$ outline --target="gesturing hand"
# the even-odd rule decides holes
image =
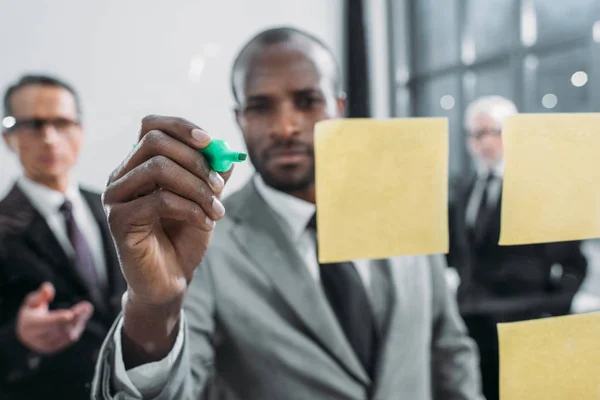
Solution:
[[[143,119],[138,143],[132,152],[111,175],[103,197],[103,201],[109,224],[116,246],[124,276],[128,283],[128,296],[133,301],[153,306],[160,306],[182,298],[193,275],[208,247],[214,222],[223,217],[225,210],[219,198],[231,171],[221,174],[214,172],[197,149],[204,149],[212,140],[209,135],[192,123],[179,118],[152,116]]]
[[[55,290],[51,283],[43,283],[39,289],[28,294],[24,300],[18,313],[16,331],[18,339],[31,350],[43,354],[54,354],[66,348],[79,339],[87,323],[93,312],[93,306],[87,301],[80,302],[69,309],[49,310],[49,304],[54,300]]]

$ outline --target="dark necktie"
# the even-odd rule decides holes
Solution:
[[[476,242],[479,243],[484,239],[486,232],[487,225],[489,221],[491,210],[488,203],[489,201],[489,192],[490,184],[494,181],[495,176],[491,170],[485,181],[484,186],[475,222],[474,229],[474,234]]]
[[[102,305],[104,300],[103,292],[96,268],[94,264],[92,253],[84,236],[78,227],[74,218],[72,210],[72,204],[68,199],[61,205],[60,210],[64,217],[68,236],[75,252],[75,262],[78,273],[83,280],[93,301],[97,305]]]
[[[364,285],[353,263],[349,262],[319,264],[321,283],[327,298],[342,329],[355,353],[371,378],[373,378],[378,347],[376,327],[372,310]],[[307,227],[316,231],[316,216],[312,217]]]

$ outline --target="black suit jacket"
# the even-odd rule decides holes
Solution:
[[[0,203],[0,399],[32,399],[36,398],[89,399],[89,387],[93,376],[96,359],[101,345],[113,321],[121,308],[121,298],[125,287],[99,195],[85,190],[80,191],[89,205],[100,229],[104,245],[109,291],[109,295],[101,305],[95,303],[95,311],[78,342],[58,354],[47,356],[37,354],[24,347],[15,336],[15,323],[18,310],[27,293],[37,289],[45,280],[53,283],[57,292],[51,309],[68,308],[82,300],[92,302],[82,281],[77,274],[75,267],[60,245],[44,219],[31,204],[16,184],[9,193]]]
[[[465,219],[467,205],[476,181],[474,174],[468,178],[453,185],[454,192],[449,211],[450,235],[450,251],[448,255],[448,264],[457,268],[462,282],[459,291],[459,301],[463,315],[493,315],[496,322],[529,319],[545,316],[568,314],[573,296],[580,286],[586,274],[587,262],[580,250],[580,242],[567,242],[512,246],[499,246],[501,203],[501,195],[486,224],[485,234],[477,241],[468,232]],[[551,274],[551,269],[554,264],[559,264],[562,268],[562,275]]]

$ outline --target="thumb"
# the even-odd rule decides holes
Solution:
[[[42,306],[47,306],[54,298],[55,294],[55,290],[53,284],[46,282],[41,285],[39,289],[33,292],[31,292],[27,295],[23,304],[27,307],[36,308]]]

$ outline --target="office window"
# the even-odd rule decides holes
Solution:
[[[538,57],[533,55],[525,60],[530,65],[525,65],[526,73],[531,76],[524,79],[526,88],[525,93],[526,100],[524,110],[526,112],[584,112],[591,111],[590,96],[589,90],[590,86],[590,66],[589,57],[590,53],[588,47],[581,47],[559,52],[552,53]]]
[[[455,74],[449,74],[436,77],[428,80],[424,80],[418,83],[416,101],[417,115],[424,116],[447,117],[449,120],[449,128],[451,132],[456,132],[457,134],[450,137],[449,145],[450,149],[450,155],[449,166],[451,173],[458,173],[462,167],[460,158],[454,156],[460,153],[460,148],[464,146],[464,141],[461,134],[460,119],[460,111],[457,105],[457,98],[460,92],[460,84],[459,75]]]
[[[503,63],[494,64],[490,66],[484,66],[467,70],[463,75],[464,99],[465,105],[479,97],[487,95],[500,95],[514,100],[515,86],[515,81],[510,63],[507,61]]]
[[[540,43],[564,41],[576,36],[586,35],[590,33],[595,19],[594,17],[597,5],[597,0],[529,0],[534,2],[535,18],[537,25],[537,39]]]
[[[414,16],[415,21],[412,30],[415,35],[415,47],[413,51],[417,67],[420,71],[430,71],[458,63],[458,54],[459,48],[457,7],[459,0],[421,0],[415,3]]]
[[[462,60],[468,63],[470,56],[473,61],[482,59],[502,53],[513,48],[519,39],[518,32],[515,28],[514,21],[518,11],[518,0],[466,0],[465,13],[464,33],[462,38],[463,49]]]
[[[600,14],[600,1],[591,0],[389,0],[390,14],[402,16],[389,25],[392,42],[410,42],[408,54],[397,55],[391,46],[393,70],[403,72],[397,75],[391,98],[397,115],[406,115],[406,109],[414,116],[447,116],[450,121],[450,171],[452,175],[465,173],[471,166],[462,131],[464,110],[470,102],[482,95],[498,94],[513,100],[522,112],[585,112],[600,109],[600,97],[592,89],[599,79],[600,68],[594,68],[593,60],[600,60]]]

